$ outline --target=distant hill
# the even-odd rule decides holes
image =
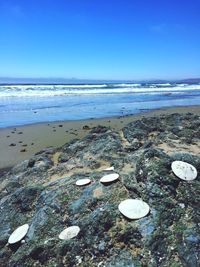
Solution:
[[[179,80],[165,80],[160,79],[142,80],[115,80],[109,79],[111,80],[99,79],[88,79],[68,78],[63,78],[59,77],[51,78],[46,77],[32,78],[9,77],[0,77],[0,84],[90,84],[111,83],[166,83],[170,82],[183,83],[200,83],[200,78],[191,78]]]
[[[0,84],[90,84],[109,83],[123,83],[127,82],[134,83],[134,81],[132,80],[112,80],[94,79],[86,79],[68,78],[25,78],[6,77],[0,77]]]
[[[189,83],[200,83],[200,78],[193,78],[191,79],[185,79],[180,82]]]

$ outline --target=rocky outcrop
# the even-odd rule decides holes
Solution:
[[[29,160],[23,162],[1,176],[0,199],[0,266],[18,267],[29,266],[70,266],[143,267],[147,266],[152,267],[162,266],[177,267],[184,266],[195,267],[199,266],[200,246],[200,213],[199,209],[200,197],[200,175],[193,181],[188,182],[181,180],[174,175],[171,169],[171,163],[175,160],[183,160],[195,166],[200,174],[200,118],[192,114],[182,115],[176,114],[147,118],[129,124],[119,132],[101,126],[94,128],[83,140],[75,140],[58,149],[51,149],[42,151]],[[142,199],[150,205],[150,212],[147,216],[138,220],[130,220],[124,217],[118,210],[118,203],[127,198],[135,198]],[[30,228],[24,242],[13,245],[8,245],[8,238],[15,228],[25,223],[29,224]],[[120,176],[119,180],[108,185],[103,185],[99,181],[102,176],[109,173],[102,170],[112,165]],[[73,225],[78,225],[81,230],[77,237],[67,241],[59,240],[58,236],[63,229]],[[80,178],[90,178],[92,183],[84,187],[79,187],[74,184]]]

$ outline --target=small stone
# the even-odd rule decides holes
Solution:
[[[13,147],[17,145],[15,143],[11,143],[9,146]]]
[[[181,179],[186,181],[190,181],[196,179],[197,175],[197,171],[195,167],[192,165],[186,162],[180,161],[173,161],[171,165],[172,170],[177,177]]]
[[[10,236],[8,240],[9,245],[10,244],[13,244],[18,242],[22,240],[26,235],[28,231],[29,227],[29,225],[27,224],[25,224],[21,226],[16,229]]]
[[[85,130],[89,130],[91,128],[87,125],[84,125],[82,129]]]
[[[110,183],[117,180],[119,178],[119,174],[115,173],[111,173],[113,174],[110,174],[103,176],[100,180],[101,183]]]
[[[80,228],[77,226],[71,226],[67,228],[60,233],[59,238],[59,239],[64,240],[68,240],[73,238],[77,236],[80,231]]]
[[[146,216],[149,213],[150,209],[149,205],[145,202],[141,200],[135,199],[126,199],[119,204],[118,208],[121,213],[126,217],[130,219],[139,219]]]
[[[85,179],[80,179],[76,181],[76,185],[78,186],[82,186],[87,185],[91,183],[91,180],[88,178],[83,178]]]

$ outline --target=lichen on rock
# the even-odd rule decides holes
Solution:
[[[173,114],[146,118],[128,124],[119,132],[106,127],[99,126],[91,130],[86,137],[81,140],[75,140],[59,148],[43,150],[32,158],[21,163],[0,177],[2,184],[0,192],[0,266],[17,267],[40,266],[74,266],[87,267],[91,266],[122,267],[158,267],[170,266],[177,267],[198,267],[200,254],[200,232],[199,228],[200,216],[199,210],[200,196],[200,183],[199,179],[200,161],[199,153],[195,153],[200,143],[200,118],[193,114]],[[146,217],[135,220],[130,220],[122,215],[117,208],[120,202],[128,198],[141,199],[149,204],[150,210]],[[176,160],[185,161],[193,165],[198,170],[198,175],[195,180],[188,182],[183,181],[174,175],[171,169],[171,163]],[[7,244],[9,236],[18,226],[26,223],[30,225],[25,241],[14,247]],[[106,185],[100,184],[100,178],[107,174],[106,166],[113,166],[120,178],[117,182]],[[67,227],[77,224],[80,228],[79,234],[71,240],[60,240],[57,235]],[[76,180],[90,178],[92,182],[85,187],[76,186]],[[57,158],[54,162],[55,153]]]

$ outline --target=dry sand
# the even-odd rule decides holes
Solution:
[[[97,125],[110,126],[110,127],[118,130],[122,128],[128,123],[135,120],[139,119],[143,117],[149,117],[156,116],[161,114],[184,113],[191,112],[200,115],[200,106],[190,106],[188,107],[178,107],[174,108],[162,109],[152,111],[123,117],[118,117],[99,119],[93,119],[77,121],[67,121],[48,123],[44,123],[25,126],[15,127],[10,128],[0,129],[0,149],[1,153],[0,158],[0,169],[8,168],[22,161],[23,160],[28,159],[37,152],[47,147],[59,147],[73,139],[78,138],[78,139],[84,137],[88,133],[89,129],[82,129],[86,125],[90,128],[97,126]]]

